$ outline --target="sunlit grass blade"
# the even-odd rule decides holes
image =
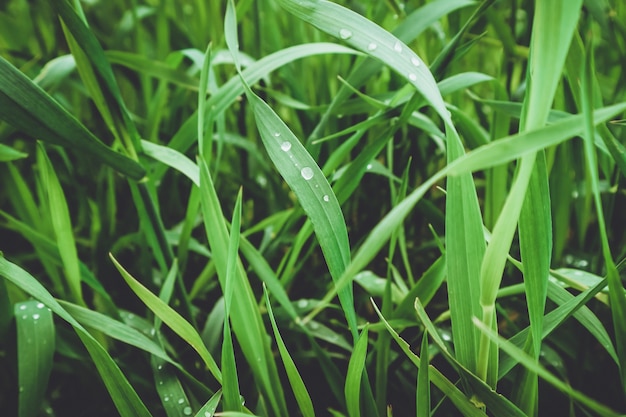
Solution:
[[[221,382],[222,378],[221,372],[216,363],[204,345],[199,335],[192,325],[188,322],[178,313],[158,297],[152,293],[127,272],[112,255],[109,256],[128,285],[149,309],[165,323],[169,327],[192,347],[198,353],[205,363],[208,369],[217,380]]]
[[[76,303],[84,305],[81,283],[81,278],[78,258],[75,240],[73,234],[73,229],[66,198],[55,171],[42,144],[40,144],[37,151],[38,160],[42,175],[42,182],[47,193],[50,220],[55,234],[60,257],[62,261],[68,286],[71,294]]]
[[[284,342],[277,325],[272,309],[271,304],[267,290],[265,288],[265,299],[268,313],[279,352],[293,392],[303,417],[315,417],[314,407],[307,389],[293,360]]]
[[[53,312],[71,324],[90,354],[106,387],[120,415],[124,417],[140,416],[147,417],[151,415],[118,366],[101,344],[70,315],[66,312],[52,296],[34,277],[24,270],[0,256],[0,275],[8,280],[41,302]]]
[[[135,179],[140,179],[146,174],[143,167],[131,159],[112,150],[97,138],[66,110],[6,60],[0,56],[0,118],[8,122],[20,130],[36,138],[77,150],[82,153],[93,157],[95,161],[106,164],[123,174]],[[32,103],[37,103],[35,107]]]
[[[19,395],[19,417],[32,417],[40,415],[42,405],[53,363],[53,357],[55,349],[55,328],[52,316],[51,310],[45,307],[43,303],[36,301],[28,301],[15,304],[14,311],[17,333],[17,347]]]

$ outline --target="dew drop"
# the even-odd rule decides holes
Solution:
[[[315,322],[311,322],[310,325],[309,325],[312,330],[316,330],[319,329],[320,325],[319,324]]]
[[[44,308],[44,304],[42,303],[37,303],[36,307],[39,309],[40,309]]]
[[[159,370],[160,370],[164,367],[162,365],[158,365],[157,368]]]
[[[164,383],[162,380],[158,382],[160,384],[158,385],[163,385]]]
[[[162,399],[166,402],[168,402],[170,400],[169,396],[166,396]]]
[[[409,73],[408,78],[412,81],[416,81],[417,79],[417,75],[414,73]]]
[[[366,168],[367,170],[371,170],[373,167],[374,166],[370,163],[368,164],[367,164]]]
[[[346,40],[352,37],[353,33],[349,30],[344,28],[339,31],[339,35],[341,39]]]
[[[398,41],[396,41],[393,47],[394,51],[398,52],[398,53],[402,52],[402,44]]]
[[[33,317],[34,320],[38,320],[40,316],[39,314],[34,314]]]
[[[281,136],[280,132],[276,132],[274,133],[273,134],[274,137],[279,137]]]
[[[183,414],[186,415],[190,415],[192,414],[192,410],[191,407],[188,406],[183,409]]]
[[[378,46],[375,42],[371,42],[370,44],[369,42],[368,48],[367,46],[368,51],[372,51],[376,50]]]
[[[184,398],[180,398],[178,401],[178,404],[182,404],[180,405],[184,404],[185,401]]]
[[[21,305],[20,305],[19,309],[22,310],[26,310],[27,306],[23,304]]]
[[[212,415],[209,411],[205,411],[204,416],[207,417],[212,417]]]
[[[285,140],[280,146],[282,150],[286,152],[290,150],[292,145],[291,144],[290,142],[286,141]]]
[[[323,199],[325,202],[329,202],[330,201],[330,197],[328,195],[324,195],[323,198]]]
[[[23,392],[24,390],[24,386],[20,386],[19,388],[19,392]]]
[[[297,306],[300,308],[306,308],[308,305],[308,301],[304,299],[302,299],[298,301]]]
[[[309,180],[313,178],[314,174],[313,170],[309,167],[305,167],[301,169],[301,175],[305,180]]]
[[[421,65],[421,63],[419,59],[415,57],[412,57],[411,59],[411,63],[415,66],[417,67]]]
[[[28,317],[25,313],[23,316],[22,314],[22,319],[27,319]]]

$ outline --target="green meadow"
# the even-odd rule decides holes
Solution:
[[[123,0],[1,0],[0,5],[0,409],[5,416],[334,417],[620,416],[626,414],[626,192],[626,2],[616,0]]]

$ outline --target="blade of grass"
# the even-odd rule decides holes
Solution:
[[[315,417],[314,407],[307,389],[297,368],[283,340],[277,325],[272,309],[268,291],[264,283],[264,291],[266,304],[270,320],[279,352],[293,392],[303,417]]]
[[[591,180],[591,184],[602,248],[602,254],[607,272],[607,278],[609,286],[609,297],[616,342],[616,349],[619,360],[619,366],[622,388],[625,394],[626,392],[626,295],[619,272],[615,264],[610,248],[599,185],[597,157],[593,143],[594,134],[593,111],[593,73],[594,63],[592,47],[590,43],[586,53],[585,65],[582,70],[582,81],[581,90],[583,115],[585,115],[585,130],[584,139],[585,159]]]
[[[198,353],[205,363],[208,369],[215,378],[221,382],[222,378],[221,372],[216,363],[204,345],[199,335],[192,325],[187,321],[178,313],[163,301],[151,292],[124,269],[114,257],[110,255],[112,261],[130,288],[154,314],[160,318],[168,327],[184,340]]]
[[[489,328],[483,325],[482,321],[474,319],[475,325],[491,339],[498,344],[500,348],[510,355],[515,357],[522,365],[538,375],[547,382],[562,392],[571,397],[586,407],[603,416],[612,417],[617,417],[622,415],[618,413],[577,391],[573,389],[570,385],[563,382],[549,372],[532,357],[506,340],[500,337],[493,331]]]
[[[368,328],[366,325],[359,336],[349,361],[344,390],[348,414],[351,417],[357,417],[361,416],[360,407],[360,396],[362,376],[365,365],[365,361],[367,353],[368,341]]]
[[[428,333],[424,331],[420,352],[420,365],[418,370],[416,390],[417,388],[416,397],[416,417],[430,417],[431,413],[430,381],[429,370],[428,337]]]
[[[233,293],[233,308],[230,313],[232,327],[245,357],[252,370],[255,380],[270,403],[273,410],[277,415],[287,415],[282,389],[273,357],[268,344],[265,329],[260,315],[259,310],[242,263],[238,259],[236,271],[234,286],[238,290]],[[220,203],[207,166],[204,160],[200,159],[200,183],[202,212],[206,233],[212,252],[221,286],[224,292],[227,266],[229,236]]]
[[[340,206],[326,178],[317,164],[288,127],[264,101],[251,91],[242,76],[241,80],[245,87],[246,95],[254,113],[258,129],[267,152],[282,176],[298,198],[300,204],[310,218],[333,280],[337,280],[341,275],[350,261],[350,249],[346,226]],[[338,293],[350,329],[355,340],[358,334],[352,291],[349,286]],[[231,6],[227,10],[225,33],[228,46],[235,57],[238,50],[234,12],[229,16],[228,11],[233,11]]]
[[[43,303],[33,300],[15,304],[14,311],[17,333],[17,360],[19,390],[18,399],[19,417],[33,417],[39,415],[41,406],[43,401],[52,367],[55,347],[55,329],[51,310],[45,307]]]
[[[225,411],[241,411],[241,404],[238,377],[230,326],[230,315],[236,270],[237,264],[240,232],[241,214],[242,191],[240,187],[233,212],[227,255],[227,263],[224,293],[225,316],[224,321],[222,352],[221,357],[222,361],[223,383],[223,389],[224,407]]]

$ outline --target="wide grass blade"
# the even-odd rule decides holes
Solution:
[[[17,360],[19,391],[18,397],[19,417],[32,417],[40,415],[43,401],[52,367],[55,348],[55,329],[51,311],[41,302],[32,300],[15,304],[14,311],[17,333]]]
[[[101,344],[67,312],[60,305],[50,294],[34,277],[24,270],[0,256],[0,275],[4,277],[43,304],[66,321],[71,324],[90,354],[111,397],[120,415],[124,417],[142,416],[149,417],[150,413],[115,362]]]
[[[96,162],[107,164],[119,172],[133,179],[141,179],[145,174],[144,168],[135,161],[114,151],[99,140],[75,118],[39,87],[3,58],[0,56],[0,118],[33,137],[76,150],[83,155],[89,155]]]

